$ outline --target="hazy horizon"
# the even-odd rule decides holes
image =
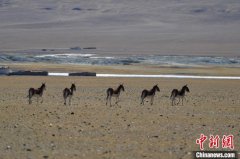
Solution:
[[[166,55],[200,55],[223,56],[239,56],[240,30],[240,1],[234,0],[200,0],[196,1],[190,0],[133,0],[129,1],[125,0],[100,0],[96,1],[90,0],[72,1],[64,1],[56,0],[48,1],[44,0],[40,1],[34,0],[0,0],[0,50],[19,50],[32,49],[55,48],[68,48],[77,46],[82,47],[95,47],[99,49],[118,53],[118,51],[122,53],[152,53]]]

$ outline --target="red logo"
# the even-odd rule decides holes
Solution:
[[[218,148],[219,148],[219,138],[220,140],[219,135],[216,135],[215,137],[212,135],[210,135],[210,137],[209,142],[210,140],[209,144],[209,148],[215,148],[213,147]]]
[[[234,136],[232,135],[227,135],[229,136],[223,135],[222,140],[222,148],[228,148],[232,150],[234,150],[234,144],[233,140]],[[209,142],[209,148],[213,149],[214,147],[215,149],[219,148],[219,142],[220,138],[219,135],[213,136],[214,135],[210,135]],[[197,143],[200,147],[200,150],[204,150],[204,142],[209,138],[203,134],[201,134],[199,139],[196,140],[196,145]]]
[[[232,151],[234,149],[234,145],[233,140],[234,136],[232,135],[227,135],[229,136],[223,135],[222,142],[222,148],[230,148]]]
[[[196,144],[199,144],[200,145],[200,149],[203,150],[204,150],[203,145],[203,144],[207,138],[208,137],[203,134],[201,134],[200,138],[196,140]]]

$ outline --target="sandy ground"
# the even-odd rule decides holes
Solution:
[[[135,159],[146,158],[192,158],[191,151],[199,150],[199,146],[195,144],[196,139],[199,138],[201,133],[209,137],[211,133],[218,136],[233,134],[234,138],[235,150],[239,150],[240,124],[240,106],[239,81],[233,80],[202,80],[170,79],[132,78],[99,78],[93,77],[89,78],[77,77],[1,77],[0,80],[0,138],[1,142],[0,147],[0,158],[102,158]],[[183,84],[188,84],[190,92],[187,96],[187,101],[184,105],[172,106],[169,99],[170,91],[174,88],[181,88]],[[125,91],[121,95],[119,104],[111,107],[105,105],[106,90],[109,87],[116,87],[120,83],[124,83]],[[44,100],[42,104],[37,104],[35,98],[32,105],[28,105],[27,94],[27,90],[31,87],[38,87],[42,82],[46,82],[47,89],[43,96]],[[158,84],[162,92],[156,94],[154,105],[150,105],[148,101],[144,106],[140,105],[140,94],[143,89],[150,89],[154,84]],[[71,82],[76,82],[77,90],[72,99],[72,105],[63,106],[62,89],[70,86]],[[208,149],[208,141],[203,145]]]

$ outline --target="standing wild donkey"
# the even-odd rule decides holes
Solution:
[[[160,90],[158,86],[157,85],[153,86],[153,87],[150,91],[145,89],[145,90],[142,91],[141,98],[141,104],[145,105],[144,104],[144,100],[146,97],[150,97],[151,99],[151,104],[152,106],[155,94],[156,91],[160,92]]]
[[[73,83],[70,88],[69,90],[69,88],[65,88],[63,91],[64,105],[66,105],[66,100],[69,96],[69,105],[71,105],[71,99],[73,95],[73,92],[76,91],[76,87],[74,83]]]
[[[124,88],[123,84],[120,84],[116,90],[115,90],[112,88],[108,88],[107,91],[106,106],[109,100],[110,102],[110,107],[111,105],[111,100],[112,96],[116,97],[116,102],[114,103],[118,104],[119,100],[119,98],[121,90],[124,91],[125,91]]]
[[[189,89],[186,84],[185,87],[184,85],[180,91],[176,89],[174,89],[172,90],[170,99],[172,100],[172,106],[175,105],[176,105],[175,100],[176,102],[176,98],[180,98],[179,99],[178,103],[176,103],[179,104],[181,98],[182,100],[182,106],[183,104],[183,99],[187,100],[185,98],[185,93],[186,91],[189,92],[191,91]]]
[[[41,87],[37,88],[39,89],[30,88],[28,92],[29,104],[33,103],[32,102],[32,97],[36,96],[37,98],[37,104],[38,102],[38,98],[41,97],[42,99],[41,104],[43,101],[43,96],[42,98],[43,92],[45,89],[46,91],[46,87],[45,83],[42,83]]]

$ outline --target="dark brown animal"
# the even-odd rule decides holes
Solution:
[[[120,84],[116,90],[115,90],[112,88],[108,88],[107,91],[106,105],[107,105],[109,101],[110,103],[110,107],[111,105],[111,100],[112,96],[115,97],[116,97],[116,101],[115,104],[118,104],[119,100],[119,98],[121,91],[125,91],[123,84]]]
[[[46,87],[45,83],[42,83],[41,87],[37,88],[39,89],[30,88],[28,92],[29,104],[33,103],[32,102],[32,97],[37,97],[37,102],[38,104],[38,100],[40,96],[42,99],[41,104],[43,102],[43,97],[42,96],[45,89],[46,91]]]
[[[182,100],[182,106],[183,104],[183,99],[185,99],[186,101],[185,94],[186,92],[190,92],[189,88],[188,88],[186,84],[185,87],[184,85],[180,91],[176,89],[173,89],[171,93],[170,99],[172,100],[172,106],[175,105],[176,105],[175,100],[176,102],[176,98],[180,98],[179,99],[178,103],[176,103],[179,104],[181,98]]]
[[[74,83],[73,83],[70,88],[69,90],[69,88],[65,88],[63,91],[64,105],[66,105],[66,101],[68,97],[69,99],[69,105],[71,105],[71,99],[73,95],[73,92],[76,91],[76,87]]]
[[[154,86],[153,87],[150,91],[145,89],[145,90],[142,91],[141,98],[141,104],[145,105],[144,104],[144,100],[146,97],[150,97],[151,99],[151,104],[152,106],[153,102],[156,91],[160,92],[160,90],[158,86],[156,85]]]

